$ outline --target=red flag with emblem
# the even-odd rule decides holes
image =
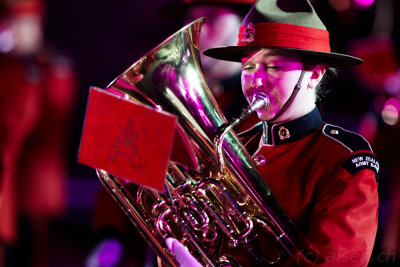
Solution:
[[[92,167],[104,170],[114,175],[128,179],[136,183],[161,191],[164,187],[165,176],[173,145],[177,119],[173,115],[153,109],[126,99],[102,89],[92,87],[90,90],[78,157],[79,162]],[[187,146],[185,152],[190,158],[194,158]]]

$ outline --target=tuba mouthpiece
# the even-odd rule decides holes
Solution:
[[[248,108],[249,110],[250,108],[251,112],[255,111],[262,108],[269,106],[270,102],[269,98],[265,93],[259,92],[254,95],[252,102]]]

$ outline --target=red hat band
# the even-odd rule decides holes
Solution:
[[[283,47],[300,49],[305,50],[311,50],[323,52],[329,52],[331,51],[330,47],[329,32],[325,30],[302,26],[289,24],[265,22],[266,23],[259,23],[254,25],[250,23],[248,26],[241,26],[239,30],[238,41],[238,46],[270,47]]]

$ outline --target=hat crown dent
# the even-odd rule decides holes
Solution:
[[[327,30],[323,23],[308,0],[258,0],[252,7],[244,19],[242,25],[246,26],[252,23],[253,25],[267,22],[289,24],[325,30]]]

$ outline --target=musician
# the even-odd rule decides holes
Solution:
[[[251,9],[245,18],[239,30],[238,46],[218,47],[206,50],[204,54],[214,58],[242,63],[242,92],[250,104],[256,93],[263,93],[271,100],[268,106],[256,111],[261,122],[242,134],[243,141],[252,155],[275,197],[295,225],[300,236],[302,250],[292,255],[286,264],[290,266],[367,266],[372,252],[377,228],[378,197],[377,184],[379,164],[366,140],[357,134],[324,122],[315,104],[323,94],[321,84],[336,67],[356,65],[362,63],[360,59],[347,55],[330,52],[329,34],[324,25],[307,0],[259,0]],[[183,255],[176,240],[168,240],[167,244],[177,255],[182,264],[194,259]]]
[[[62,54],[44,38],[44,21],[46,10],[45,0],[18,0],[13,1],[0,1],[0,113],[0,260],[0,266],[49,266],[49,227],[51,222],[65,216],[66,206],[67,157],[68,153],[67,141],[69,125],[75,104],[76,76],[71,59]]]

